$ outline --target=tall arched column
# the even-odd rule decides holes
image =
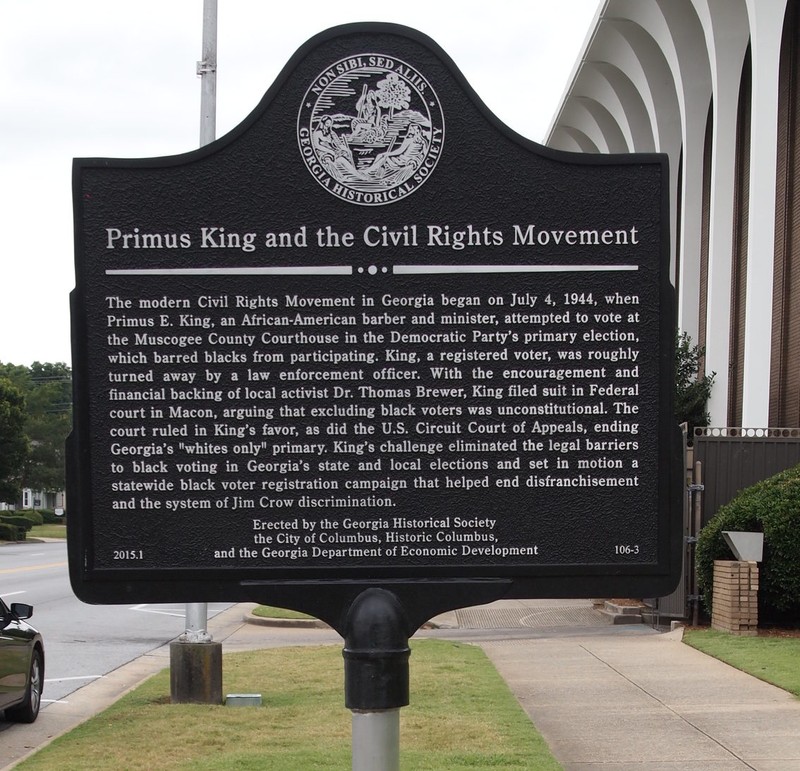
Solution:
[[[769,401],[774,247],[777,149],[778,81],[782,34],[786,0],[747,0],[751,26],[753,73],[749,231],[744,355],[744,381],[742,427],[764,427],[769,423]]]
[[[706,373],[716,373],[708,408],[712,425],[725,425],[728,412],[729,332],[731,325],[731,260],[733,249],[733,219],[737,105],[742,66],[749,39],[749,24],[744,0],[694,0],[705,33],[711,66],[713,98],[713,130],[710,193],[708,278],[706,304],[707,335],[706,342]]]

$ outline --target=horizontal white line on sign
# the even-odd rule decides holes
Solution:
[[[393,272],[397,274],[452,273],[510,273],[533,272],[599,272],[622,271],[635,271],[640,268],[636,265],[399,265],[393,267]]]
[[[181,268],[171,269],[167,268],[145,269],[106,269],[105,275],[245,275],[351,275],[353,271],[351,266],[289,266],[285,267],[251,267],[215,268]]]

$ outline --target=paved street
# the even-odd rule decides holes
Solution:
[[[167,605],[132,604],[120,605],[87,605],[76,598],[69,584],[65,541],[57,542],[12,544],[0,546],[0,595],[8,602],[24,602],[34,606],[34,615],[30,622],[44,635],[46,656],[46,676],[43,703],[45,710],[51,702],[65,699],[75,690],[174,638],[185,630],[185,606],[181,604]],[[214,615],[230,604],[209,605],[209,615]],[[9,726],[6,722],[0,721],[0,733]]]

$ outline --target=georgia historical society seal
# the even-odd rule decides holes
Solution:
[[[307,91],[298,115],[297,132],[300,151],[307,168],[318,182],[335,196],[352,203],[371,206],[395,202],[414,192],[432,173],[441,154],[444,137],[444,121],[439,101],[431,85],[419,71],[399,59],[382,54],[364,53],[340,60],[318,75]]]

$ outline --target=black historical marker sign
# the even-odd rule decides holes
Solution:
[[[389,25],[362,24],[329,30],[302,47],[245,123],[204,149],[167,159],[77,159],[74,168],[77,285],[72,298],[76,395],[75,428],[70,443],[70,542],[72,578],[78,595],[91,601],[247,599],[255,587],[316,583],[499,580],[519,597],[669,592],[679,571],[679,470],[672,405],[673,296],[668,276],[667,162],[662,155],[588,156],[554,152],[516,135],[491,115],[440,48],[417,32]]]

